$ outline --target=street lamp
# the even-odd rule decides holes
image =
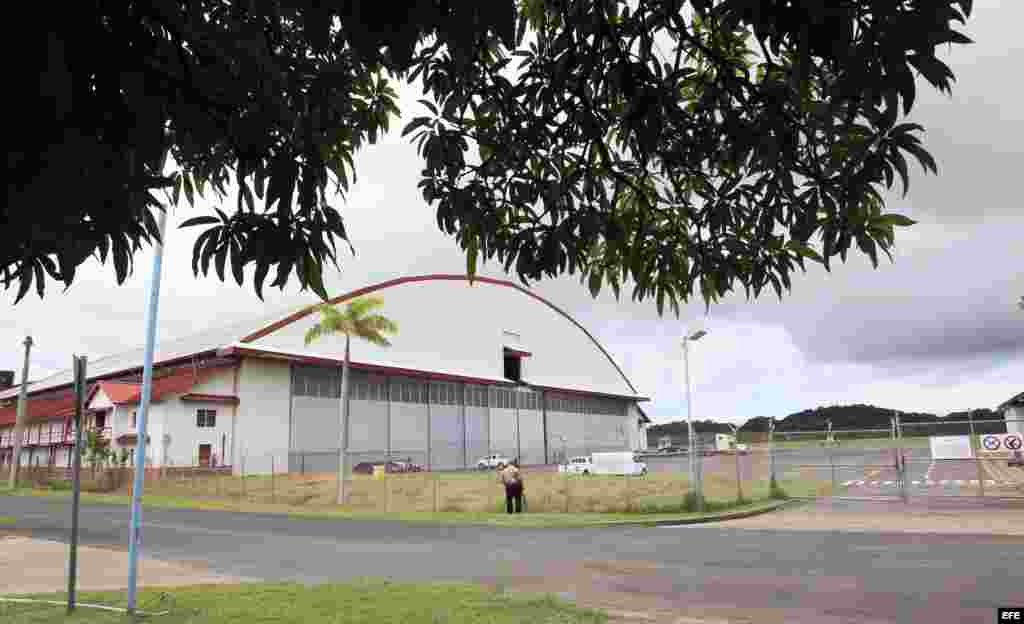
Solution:
[[[690,487],[695,486],[695,452],[694,431],[692,421],[692,403],[689,370],[689,343],[699,340],[708,333],[702,329],[685,335],[682,342],[683,348],[685,388],[687,407],[688,441],[688,475]],[[701,501],[700,493],[698,490],[698,501]],[[702,501],[698,503],[703,507]]]

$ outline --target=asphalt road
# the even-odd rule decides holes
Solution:
[[[360,577],[390,577],[397,580],[456,579],[491,582],[499,578],[530,580],[551,592],[619,592],[693,616],[735,608],[736,621],[837,622],[992,622],[996,606],[1024,602],[1024,540],[1010,538],[751,530],[708,525],[651,529],[505,529],[478,527],[447,528],[376,521],[338,521],[298,519],[262,514],[178,510],[146,510],[143,521],[143,553],[152,558],[206,562],[212,570],[244,578],[312,582]],[[31,530],[35,537],[66,540],[69,512],[68,500],[0,496],[0,515],[15,517],[15,527]],[[83,505],[81,514],[82,544],[127,544],[128,534],[127,506]]]

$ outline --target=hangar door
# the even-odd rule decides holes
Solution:
[[[332,368],[309,366],[292,366],[292,390],[288,447],[289,451],[289,471],[301,472],[336,472],[338,467],[338,452],[340,444],[340,370]]]

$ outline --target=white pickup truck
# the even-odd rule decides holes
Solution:
[[[571,458],[566,464],[560,465],[558,469],[560,473],[567,474],[598,475],[644,475],[648,472],[646,463],[637,461],[635,454],[631,452],[605,452],[603,453],[594,453],[589,456],[579,456]]]
[[[492,454],[478,460],[477,465],[478,470],[499,469],[503,468],[512,461],[511,459],[499,454]]]

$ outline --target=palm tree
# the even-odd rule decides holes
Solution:
[[[341,433],[339,453],[337,504],[344,504],[345,498],[344,482],[346,455],[348,443],[349,405],[348,399],[350,355],[350,338],[354,336],[379,346],[388,347],[391,343],[383,334],[396,334],[397,324],[380,314],[370,314],[383,305],[383,299],[369,297],[354,300],[348,303],[342,311],[329,304],[322,304],[317,307],[320,314],[320,321],[306,332],[304,340],[306,346],[324,336],[343,334],[345,338],[345,350],[342,371],[341,404]]]

